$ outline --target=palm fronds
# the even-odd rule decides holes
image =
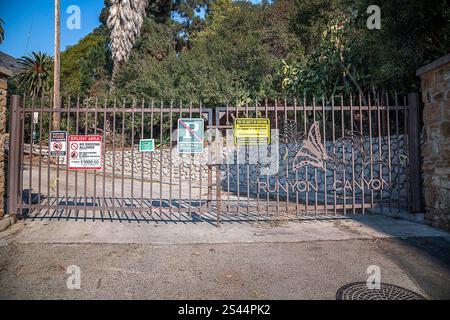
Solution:
[[[112,81],[114,84],[114,80],[121,65],[128,59],[135,41],[137,37],[139,37],[148,0],[111,0],[110,3],[111,3],[107,25],[110,30],[111,51],[114,64],[113,70]]]
[[[24,56],[18,59],[22,67],[22,71],[15,76],[17,83],[27,94],[37,96],[49,91],[51,87],[52,73],[52,64],[53,60],[51,56],[41,52],[32,52],[32,54],[28,56]]]

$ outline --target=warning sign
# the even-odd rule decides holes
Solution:
[[[102,170],[102,136],[95,135],[91,136],[71,135],[69,138],[69,154],[68,158],[69,164],[69,170]]]
[[[179,153],[203,153],[204,125],[204,120],[200,118],[196,118],[194,119],[178,119],[178,140],[177,149]]]
[[[239,118],[235,119],[234,128],[234,137],[236,145],[253,145],[270,144],[270,119],[266,118]]]
[[[65,131],[51,131],[50,134],[49,144],[50,156],[55,157],[65,157],[67,153],[67,132]]]

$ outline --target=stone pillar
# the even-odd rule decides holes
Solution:
[[[450,230],[450,54],[426,66],[422,67],[417,71],[417,75],[421,77],[422,97],[424,106],[423,113],[423,122],[424,126],[423,131],[422,151],[423,162],[422,166],[423,182],[423,191],[426,209],[425,218],[428,222],[434,226]]]

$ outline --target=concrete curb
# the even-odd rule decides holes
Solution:
[[[5,215],[4,217],[0,219],[0,232],[5,230],[10,226],[15,223],[15,218],[9,215]]]

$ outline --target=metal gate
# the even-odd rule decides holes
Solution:
[[[330,215],[401,211],[416,212],[421,211],[418,94],[407,95],[357,96],[338,96],[331,99],[308,97],[301,99],[267,100],[250,104],[237,104],[216,108],[151,101],[129,102],[95,98],[74,100],[69,98],[56,108],[46,99],[11,97],[9,158],[8,213],[35,219],[62,219],[140,221],[208,221],[218,225],[222,222],[240,220],[295,219],[307,215]],[[63,157],[52,157],[49,148],[52,116],[59,120],[59,129],[71,135],[98,135],[102,137],[102,164],[100,170],[70,170]],[[180,154],[178,148],[177,122],[184,118],[205,120],[202,153]],[[253,143],[236,141],[235,119],[265,119],[270,125],[270,141]],[[152,139],[157,146],[153,152],[141,152],[138,145],[141,139]]]

